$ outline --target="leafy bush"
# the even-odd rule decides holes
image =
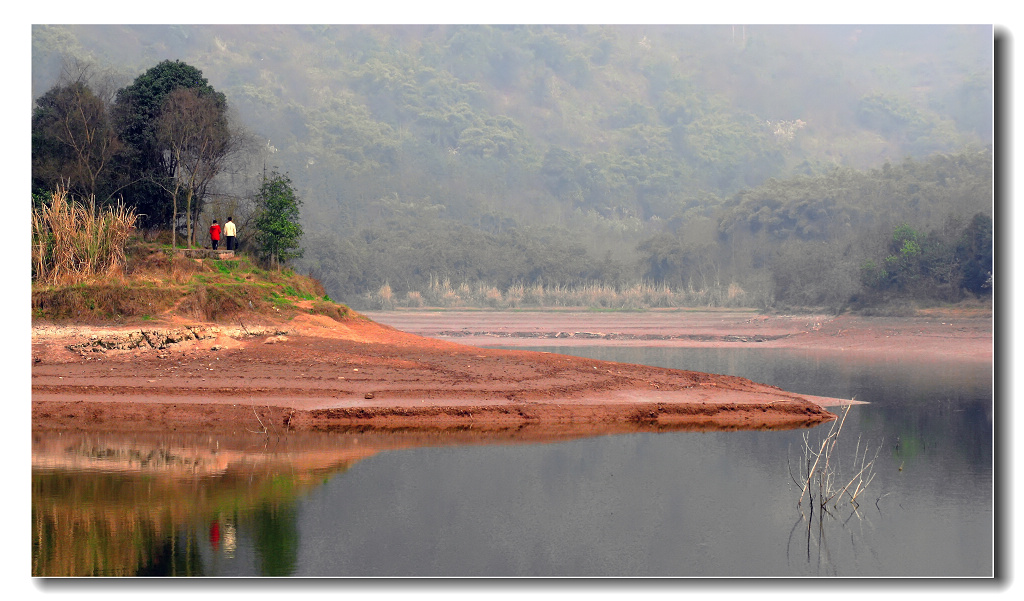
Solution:
[[[299,221],[299,209],[302,201],[296,196],[288,176],[273,172],[269,178],[265,177],[258,196],[259,210],[256,220],[256,237],[261,257],[275,267],[293,258],[301,257],[303,253],[299,246],[303,231]]]

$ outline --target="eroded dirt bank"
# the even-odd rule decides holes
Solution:
[[[660,429],[802,428],[835,418],[823,407],[838,400],[807,397],[735,377],[606,362],[531,351],[487,349],[418,336],[366,320],[333,321],[325,317],[302,316],[286,323],[260,326],[240,323],[238,327],[173,323],[117,328],[34,326],[32,342],[32,420],[35,429],[153,431],[182,429],[267,433],[301,430],[359,429],[472,429],[502,433],[533,430],[534,434],[578,431],[594,433]]]

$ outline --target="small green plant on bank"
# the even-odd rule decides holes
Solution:
[[[275,291],[271,291],[266,298],[271,304],[271,305],[277,309],[288,308],[294,306],[291,300]]]
[[[285,295],[301,298],[305,300],[313,300],[316,298],[311,294],[298,291],[290,285],[285,285],[283,289]]]
[[[303,253],[299,245],[303,232],[299,219],[300,208],[302,201],[296,195],[288,176],[280,174],[275,171],[269,177],[265,176],[257,197],[259,209],[255,222],[257,244],[259,248],[260,258],[275,269],[293,258],[301,257]]]

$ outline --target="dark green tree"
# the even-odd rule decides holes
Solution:
[[[297,524],[297,511],[292,504],[273,504],[266,503],[253,512],[254,543],[260,575],[265,576],[292,576],[298,565],[298,556],[300,540]]]
[[[963,287],[977,295],[992,294],[991,281],[993,269],[993,222],[992,217],[979,212],[972,219],[970,223],[965,229],[957,246],[956,255],[962,270]]]
[[[861,281],[866,287],[880,291],[910,292],[919,285],[922,275],[922,258],[923,250],[921,244],[923,237],[918,231],[906,224],[902,224],[894,229],[887,248],[888,254],[879,264],[870,259],[861,265]]]
[[[257,216],[255,221],[256,241],[261,259],[275,267],[293,258],[301,257],[303,253],[299,243],[303,233],[302,227],[299,222],[301,201],[296,195],[289,177],[273,171],[269,177],[265,176],[256,199],[257,207]]]
[[[916,299],[934,299],[951,302],[962,300],[964,289],[976,295],[991,294],[992,246],[992,218],[979,212],[966,226],[955,230],[947,227],[945,233],[934,229],[926,235],[905,224],[895,228],[888,243],[887,254],[881,262],[866,259],[861,267],[861,281],[867,294],[878,300],[890,299],[899,296]]]
[[[210,100],[222,117],[227,113],[226,97],[212,88],[200,70],[181,61],[165,60],[136,78],[132,84],[118,91],[113,108],[113,115],[119,136],[126,147],[123,169],[130,174],[133,183],[125,194],[142,215],[142,223],[147,227],[171,225],[173,200],[168,191],[173,189],[172,181],[178,167],[166,143],[166,137],[162,138],[159,133],[160,118],[169,95],[175,90],[183,88],[194,90],[199,98]],[[201,197],[195,204],[194,211],[201,211]]]

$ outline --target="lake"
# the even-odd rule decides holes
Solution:
[[[283,442],[253,438],[230,451],[210,437],[154,444],[123,435],[37,436],[33,446],[32,575],[321,576],[668,576],[687,577],[818,576],[991,577],[994,569],[993,420],[992,366],[988,363],[860,360],[838,353],[804,353],[775,349],[700,349],[596,346],[536,348],[595,358],[742,376],[799,393],[866,401],[849,409],[833,459],[837,478],[852,478],[867,457],[873,479],[856,501],[822,509],[809,502],[793,479],[801,466],[805,441],[815,449],[832,425],[811,430],[637,433],[536,444],[465,444],[465,434],[427,438],[399,433],[385,439],[355,432],[303,435],[304,453],[281,450]]]

